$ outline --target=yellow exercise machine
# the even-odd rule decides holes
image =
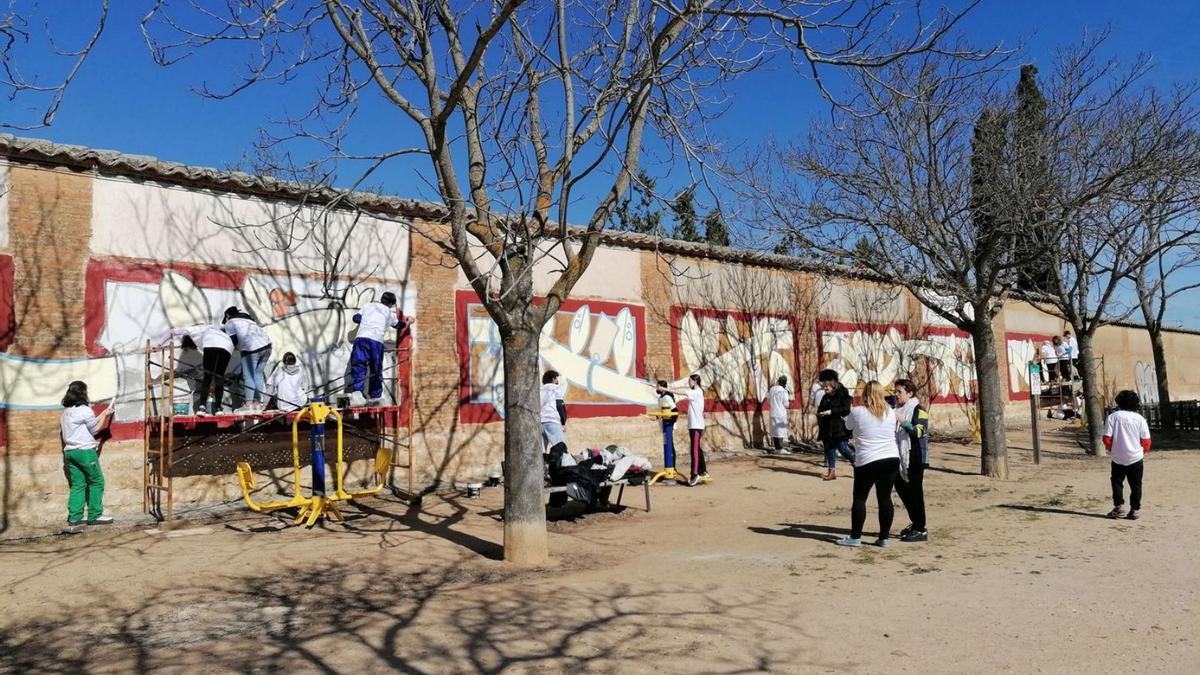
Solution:
[[[658,472],[650,479],[649,484],[653,485],[660,480],[673,480],[686,483],[688,479],[677,471],[675,467],[675,454],[673,438],[674,421],[679,417],[679,412],[667,408],[647,412],[646,416],[660,421],[664,438],[664,468]]]
[[[294,524],[306,523],[309,528],[322,516],[332,520],[344,519],[335,503],[377,494],[381,491],[391,463],[391,452],[383,446],[377,450],[374,470],[377,486],[347,493],[343,485],[345,466],[343,450],[343,422],[341,414],[322,400],[313,399],[297,412],[292,422],[293,468],[293,495],[291,499],[258,503],[250,495],[256,489],[253,473],[247,461],[237,463],[237,472],[244,499],[254,512],[268,512],[292,508],[299,509]],[[300,469],[299,423],[306,418],[310,423],[312,482],[311,496],[305,497],[301,492]],[[335,467],[335,491],[328,495],[325,488],[325,423],[330,416],[337,424],[337,451]]]

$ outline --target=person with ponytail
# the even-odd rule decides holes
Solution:
[[[899,452],[896,441],[897,421],[893,410],[887,403],[882,385],[874,379],[865,385],[861,398],[862,404],[854,407],[845,419],[846,428],[852,433],[855,445],[853,491],[850,535],[835,542],[840,545],[857,547],[862,545],[861,537],[866,518],[866,501],[871,489],[875,490],[879,513],[879,532],[876,546],[889,546],[890,531],[894,515],[891,495],[900,463]]]

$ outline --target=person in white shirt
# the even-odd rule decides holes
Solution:
[[[1079,378],[1079,348],[1077,340],[1072,334],[1070,330],[1065,330],[1063,336],[1063,341],[1069,346],[1069,354],[1072,372],[1072,377]]]
[[[543,375],[543,383],[540,392],[540,420],[543,432],[544,450],[551,448],[560,443],[565,443],[565,427],[567,416],[563,393],[559,385],[559,373],[554,370],[548,370]]]
[[[687,397],[687,414],[690,444],[691,474],[688,485],[693,487],[703,482],[708,482],[711,478],[707,471],[705,457],[701,445],[701,441],[706,425],[704,415],[705,399],[700,374],[691,374],[688,379],[689,389],[675,392]]]
[[[887,402],[882,385],[873,379],[867,383],[862,394],[862,405],[854,407],[845,419],[846,428],[852,433],[855,445],[853,497],[851,519],[851,534],[835,543],[846,546],[861,546],[861,539],[866,517],[866,499],[874,486],[879,512],[879,535],[875,545],[885,547],[889,545],[890,530],[894,516],[891,495],[900,464],[899,451],[896,440],[898,425],[894,412]]]
[[[379,302],[366,303],[352,319],[359,325],[350,360],[351,383],[348,391],[352,406],[360,406],[377,403],[383,392],[383,361],[384,339],[387,329],[392,328],[402,331],[416,320],[404,317],[396,308],[396,296],[391,292],[383,292]],[[367,391],[366,400],[363,395],[364,387]]]
[[[1053,343],[1055,354],[1058,360],[1059,372],[1061,379],[1069,382],[1071,379],[1071,365],[1070,346],[1061,338],[1056,335],[1053,339]]]
[[[273,397],[279,410],[288,411],[295,410],[303,406],[308,402],[310,385],[309,379],[304,369],[299,363],[294,353],[286,352],[283,357],[281,364],[277,366],[265,385],[269,397]]]
[[[1044,340],[1040,348],[1040,355],[1043,367],[1043,379],[1047,382],[1058,378],[1058,357],[1051,340]]]
[[[243,389],[243,408],[233,411],[237,413],[250,413],[261,411],[265,406],[266,385],[265,371],[272,352],[272,345],[266,333],[249,314],[240,310],[235,306],[227,309],[224,315],[224,329],[239,350]]]
[[[1135,392],[1125,389],[1116,395],[1115,400],[1118,410],[1109,415],[1105,422],[1103,441],[1110,453],[1111,465],[1111,484],[1114,507],[1107,515],[1111,518],[1120,518],[1123,514],[1124,497],[1123,492],[1124,483],[1127,479],[1130,487],[1130,510],[1126,518],[1136,521],[1140,516],[1144,462],[1145,453],[1151,449],[1151,439],[1148,424],[1144,417],[1137,412],[1140,407],[1140,399]]]
[[[114,518],[103,513],[103,494],[105,483],[98,456],[99,443],[97,438],[111,419],[113,411],[111,405],[97,417],[91,409],[86,382],[74,381],[69,384],[62,402],[64,409],[60,422],[60,428],[65,466],[69,482],[68,515],[68,532],[77,533],[85,522],[89,525],[111,524]],[[85,504],[87,516],[85,521]]]
[[[197,349],[202,351],[202,378],[199,392],[195,392],[194,410],[195,415],[218,414],[223,401],[226,373],[234,348],[232,340],[224,330],[212,325],[202,324],[194,326],[174,328],[169,331],[169,337],[182,336],[181,345],[184,349]]]
[[[768,394],[770,433],[773,447],[768,451],[779,454],[791,454],[784,446],[785,442],[789,435],[788,412],[791,402],[791,397],[787,389],[787,376],[780,376],[775,384],[769,389]]]

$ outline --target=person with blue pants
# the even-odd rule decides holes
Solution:
[[[225,331],[240,351],[240,365],[243,387],[243,407],[233,411],[237,414],[251,414],[265,410],[266,398],[266,382],[265,371],[272,352],[272,345],[266,333],[251,315],[234,306],[228,308],[224,315],[224,323]]]
[[[396,296],[391,292],[383,292],[379,302],[366,303],[352,319],[360,326],[353,344],[350,362],[351,383],[348,391],[352,407],[378,403],[383,394],[383,363],[384,337],[388,327],[402,331],[416,319],[406,319],[396,311]],[[365,387],[367,398],[362,395]]]

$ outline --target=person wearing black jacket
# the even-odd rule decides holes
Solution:
[[[847,390],[839,381],[838,373],[830,368],[819,373],[819,379],[826,394],[821,399],[817,412],[818,428],[818,438],[823,442],[827,472],[823,480],[836,480],[836,461],[838,453],[848,461],[853,462],[854,454],[849,442],[851,435],[844,422],[844,418],[850,414],[852,403],[852,398]]]

